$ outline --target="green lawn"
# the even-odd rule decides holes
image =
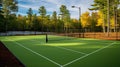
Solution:
[[[1,36],[0,39],[5,45],[7,47],[8,47],[11,52],[27,67],[120,67],[120,42],[118,41],[112,41],[104,40],[94,39],[82,38],[78,38],[66,37],[68,38],[61,36],[55,36],[49,35],[49,41],[47,44],[45,41],[45,35],[37,35],[35,36]]]

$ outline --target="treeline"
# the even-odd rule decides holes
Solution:
[[[16,13],[14,13],[18,11],[18,4],[17,0],[0,0],[0,32],[11,31],[46,31],[61,32],[71,30],[71,29],[79,31],[79,30],[84,29],[84,31],[93,32],[105,32],[109,29],[106,29],[109,27],[108,22],[108,20],[110,20],[110,29],[111,31],[115,31],[120,28],[120,8],[118,8],[119,2],[119,0],[110,1],[110,6],[111,8],[109,9],[110,13],[110,18],[111,19],[107,19],[107,7],[109,7],[105,4],[107,4],[107,0],[94,0],[93,8],[88,8],[91,10],[96,10],[96,11],[91,13],[91,14],[88,12],[86,12],[82,14],[81,13],[80,20],[75,19],[70,17],[70,13],[66,6],[65,5],[61,5],[59,11],[60,9],[60,13],[58,13],[55,11],[54,10],[52,15],[47,15],[47,10],[44,6],[40,6],[39,10],[38,8],[39,15],[35,14],[33,14],[33,12],[32,8],[29,8],[26,14],[27,14],[26,16],[20,15],[16,15]],[[113,5],[114,3],[114,7]]]
[[[108,32],[114,31],[118,31],[119,28],[120,30],[120,0],[94,0],[94,2],[91,6],[93,7],[88,9],[91,10],[98,11],[99,16],[98,17],[98,25],[96,26],[101,26],[104,33],[105,32],[107,31]]]

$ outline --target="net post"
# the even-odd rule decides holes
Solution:
[[[48,43],[48,34],[46,32],[46,43]]]

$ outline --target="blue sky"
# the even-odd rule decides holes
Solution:
[[[18,3],[19,9],[18,14],[26,15],[27,12],[29,8],[32,8],[34,13],[39,14],[38,11],[39,7],[41,6],[45,6],[45,7],[47,11],[47,15],[51,15],[53,11],[57,11],[58,15],[60,12],[60,10],[59,9],[61,5],[66,5],[68,10],[70,11],[72,19],[73,18],[78,18],[79,17],[78,14],[78,9],[76,8],[72,8],[70,7],[74,5],[80,7],[81,7],[81,11],[82,13],[90,10],[87,9],[92,6],[89,5],[93,4],[93,0],[18,0],[19,4]]]

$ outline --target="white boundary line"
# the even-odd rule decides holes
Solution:
[[[90,53],[78,58],[74,60],[63,65],[61,66],[64,67],[73,63],[86,57],[90,55],[100,51],[116,43],[117,42],[114,42],[102,48],[96,50]]]
[[[26,49],[26,50],[30,51],[35,54],[51,62],[59,66],[60,67],[64,67],[62,65],[46,57],[42,55],[41,54],[34,51],[22,45],[22,44],[15,41],[11,39],[5,38],[7,39],[20,46]]]
[[[57,46],[55,46],[55,47],[63,49],[74,52],[82,54],[87,54],[79,51],[78,51],[66,48]]]
[[[90,53],[76,59],[63,65],[60,64],[42,55],[28,48],[17,42],[13,40],[11,40],[7,38],[5,38],[13,42],[14,43],[15,43],[20,46],[34,53],[34,54],[38,54],[36,55],[40,56],[45,59],[59,66],[60,67],[64,67],[73,63],[86,57],[90,55],[100,51],[110,46],[111,46],[117,42],[114,42],[102,48],[96,50]],[[37,40],[32,40],[35,41]],[[56,45],[56,47],[57,47],[57,46]]]
[[[66,48],[58,46],[52,46],[55,47],[66,50],[70,51],[81,54],[87,54],[79,51],[78,51],[71,49]],[[31,41],[35,41],[40,42],[36,40],[31,40]],[[45,43],[40,43],[43,44]]]
[[[90,53],[78,58],[74,60],[63,65],[62,66],[64,67],[73,63],[86,57],[90,55],[100,51],[116,43],[117,42],[115,42],[111,43],[111,44],[104,47],[96,50]]]

